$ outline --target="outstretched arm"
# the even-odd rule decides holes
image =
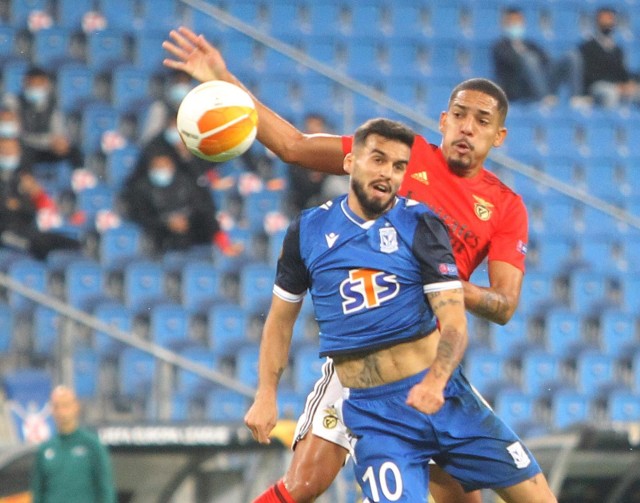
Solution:
[[[344,174],[341,136],[322,134],[307,135],[303,133],[272,110],[260,102],[228,69],[225,61],[219,51],[207,41],[203,35],[197,35],[185,26],[170,32],[171,40],[163,41],[163,48],[173,55],[174,59],[168,58],[163,61],[164,65],[170,68],[188,73],[195,79],[202,82],[210,80],[222,80],[240,86],[252,95],[258,112],[258,140],[286,163],[296,164],[306,168],[333,174]]]
[[[483,287],[467,282],[463,282],[465,303],[467,309],[474,314],[493,322],[503,325],[510,320],[518,306],[523,279],[523,271],[508,263],[501,261],[490,261],[488,268],[490,287]]]
[[[244,420],[246,425],[252,432],[253,436],[259,443],[270,444],[269,435],[275,426],[278,418],[277,405],[277,388],[282,374],[288,364],[289,350],[293,330],[293,326],[301,308],[301,302],[294,303],[285,301],[273,294],[271,307],[267,316],[263,330],[260,348],[258,375],[258,387],[253,404],[245,416]]]

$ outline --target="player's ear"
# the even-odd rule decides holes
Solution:
[[[505,127],[501,127],[496,134],[496,136],[493,143],[493,147],[500,147],[504,142],[507,136],[507,130]]]
[[[442,113],[441,111],[439,122],[439,131],[444,134],[444,130],[447,117],[448,116],[447,111],[443,111]]]
[[[344,172],[350,175],[352,174],[353,164],[353,153],[349,152],[351,153],[346,154],[346,155],[343,161],[343,168]]]

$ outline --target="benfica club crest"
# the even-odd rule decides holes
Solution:
[[[474,207],[474,211],[476,215],[479,219],[483,221],[487,221],[491,218],[492,214],[493,204],[479,197],[474,195],[473,197],[475,200]]]

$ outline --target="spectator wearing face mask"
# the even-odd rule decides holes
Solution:
[[[19,139],[20,133],[20,120],[15,111],[9,108],[0,108],[0,138],[14,138]]]
[[[195,85],[191,77],[187,73],[177,71],[170,74],[165,81],[163,95],[160,99],[155,100],[150,107],[145,121],[140,130],[138,141],[141,144],[145,144],[160,133],[162,130],[162,125],[166,124],[170,116],[175,116],[182,100],[186,95]]]
[[[66,160],[75,168],[82,167],[84,161],[81,152],[71,141],[66,132],[65,120],[62,112],[58,107],[56,102],[53,82],[48,73],[37,67],[32,67],[25,74],[21,93],[17,95],[6,95],[5,100],[5,105],[14,111],[19,119],[21,131],[20,135],[24,150],[24,156],[32,163],[48,163]]]
[[[124,186],[121,196],[124,207],[125,216],[141,226],[154,246],[155,252],[160,253],[170,250],[185,250],[195,245],[212,244],[217,246],[224,254],[235,255],[241,251],[241,247],[230,242],[228,235],[221,230],[217,221],[215,204],[207,186],[177,167],[174,157],[166,152],[159,152],[147,157],[144,173],[133,174]]]
[[[495,76],[497,81],[505,91],[511,102],[526,101],[543,101],[547,104],[553,104],[558,100],[557,95],[562,84],[568,85],[570,97],[580,96],[582,87],[579,56],[572,52],[555,61],[549,55],[541,46],[526,37],[526,24],[524,14],[519,7],[508,7],[502,13],[502,36],[493,43],[492,54]]]
[[[633,102],[640,103],[640,88],[637,81],[626,66],[624,50],[614,39],[614,34],[617,22],[617,12],[611,7],[601,7],[596,12],[595,20],[596,24],[596,31],[590,39],[579,46],[583,66],[584,88],[597,104],[611,108],[625,102]]]
[[[18,249],[31,254],[37,259],[44,260],[49,252],[55,249],[79,249],[80,242],[58,233],[40,229],[38,225],[38,212],[56,212],[56,203],[46,192],[30,172],[28,162],[23,158],[21,144],[17,138],[0,137],[0,246]]]

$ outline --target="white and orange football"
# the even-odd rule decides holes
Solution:
[[[258,117],[254,102],[248,93],[236,85],[222,81],[208,81],[197,86],[184,97],[177,112],[177,127],[183,142],[192,153],[201,158],[215,162],[224,162],[239,156],[249,149],[256,137]]]

